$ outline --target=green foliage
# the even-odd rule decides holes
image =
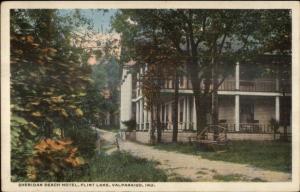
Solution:
[[[216,174],[218,175],[214,175],[213,178],[214,179],[227,182],[230,181],[242,181],[243,179],[243,175],[238,174],[222,175]]]
[[[79,176],[75,174],[71,177],[65,178],[69,181],[99,182],[160,182],[167,181],[167,176],[163,171],[156,168],[155,167],[157,163],[155,162],[144,159],[137,158],[127,153],[121,152],[115,152],[110,155],[106,155],[104,154],[96,157],[91,160],[88,167],[83,175]]]
[[[104,59],[97,65],[92,66],[91,80],[93,80],[87,88],[86,91],[86,96],[82,100],[82,106],[85,113],[84,117],[88,120],[90,124],[93,124],[101,128],[101,124],[106,117],[107,113],[111,114],[119,110],[119,92],[118,88],[119,82],[118,84],[119,78],[119,69],[118,64],[115,59],[111,56],[113,58],[108,58]],[[103,92],[106,91],[110,94],[110,98],[105,98]]]
[[[181,176],[175,173],[174,173],[170,175],[168,179],[168,182],[191,182],[193,181],[189,178]]]
[[[26,170],[27,164],[25,160],[33,155],[33,147],[35,143],[36,139],[35,138],[36,132],[37,127],[31,122],[26,121],[24,118],[14,115],[11,118],[11,173],[12,177],[11,180],[14,181],[28,181],[28,179],[26,175]]]
[[[86,87],[90,85],[91,81],[89,77],[92,69],[82,61],[86,59],[86,54],[83,49],[71,46],[71,41],[73,36],[72,32],[85,23],[81,18],[79,13],[75,11],[75,17],[69,17],[71,15],[61,16],[57,10],[45,10],[15,9],[11,11],[11,48],[11,102],[12,116],[11,127],[12,149],[12,170],[13,180],[27,180],[30,178],[26,172],[26,169],[35,173],[34,168],[28,164],[28,159],[37,151],[33,147],[40,139],[45,138],[61,139],[69,134],[64,131],[69,127],[74,127],[78,128],[79,123],[83,121],[85,111],[82,109],[82,99],[86,94]],[[89,128],[87,123],[83,127],[81,123],[80,132],[84,132]],[[89,143],[90,149],[87,151],[93,151],[93,146]],[[94,142],[90,136],[88,142]],[[73,137],[72,139],[76,140],[80,137]],[[76,135],[82,137],[81,133]]]
[[[68,170],[79,167],[85,163],[83,159],[78,155],[77,149],[71,146],[72,140],[59,140],[47,139],[43,139],[34,146],[35,152],[32,157],[28,158],[28,165],[26,168],[27,177],[32,181],[61,181],[66,174]]]
[[[81,95],[90,81],[88,76],[90,72],[90,68],[79,61],[80,57],[79,53],[83,54],[83,51],[72,47],[68,44],[70,36],[69,32],[62,31],[59,24],[63,21],[57,17],[55,10],[37,10],[33,11],[15,10],[12,13],[12,20],[21,20],[31,26],[26,29],[14,27],[11,36],[11,70],[12,76],[11,80],[12,92],[12,103],[17,105],[27,110],[19,111],[27,119],[31,120],[41,128],[40,133],[48,137],[52,135],[52,129],[57,128],[73,117],[78,117],[82,116],[78,103],[80,101]],[[22,13],[29,16],[27,20],[23,17],[17,18]],[[45,24],[49,24],[49,31],[42,28]],[[70,30],[70,27],[63,30]],[[28,30],[34,30],[34,33]],[[62,34],[64,39],[61,39]]]
[[[83,118],[85,123],[92,124],[97,125],[95,126],[100,126],[100,123],[105,116],[105,100],[103,96],[101,94],[100,89],[97,89],[94,83],[93,83],[89,85],[86,90],[86,95],[82,98],[81,102],[81,106],[84,112],[84,116]]]
[[[187,65],[183,72],[191,81],[196,104],[197,132],[200,133],[205,127],[207,123],[205,117],[210,111],[208,103],[211,95],[216,94],[216,91],[221,84],[219,81],[225,79],[234,72],[234,66],[236,62],[244,63],[266,53],[284,54],[289,55],[291,51],[291,15],[289,10],[246,10],[172,9],[132,9],[130,10],[120,10],[114,18],[112,26],[117,32],[122,34],[122,58],[124,62],[132,60],[136,61],[138,67],[146,63],[148,64],[148,71],[144,76],[142,84],[143,93],[148,106],[152,106],[155,100],[159,101],[159,89],[155,80],[169,78],[163,73],[164,69],[171,71],[180,69],[180,64]],[[290,74],[290,69],[281,71],[281,73]],[[212,105],[212,113],[216,110],[216,105]],[[199,90],[199,84],[203,86]],[[264,73],[261,69],[259,72]],[[154,72],[149,75],[150,71]],[[257,70],[254,74],[258,74]]]
[[[217,174],[213,176],[213,179],[220,181],[229,182],[243,181],[246,182],[266,182],[266,181],[262,179],[257,177],[252,179],[250,179],[243,175],[239,174],[233,174],[223,175]]]
[[[80,154],[84,157],[88,159],[92,157],[95,153],[96,148],[95,144],[96,140],[96,133],[92,130],[82,123],[82,126],[81,124],[77,124],[77,126],[69,127],[65,130],[67,136],[73,141],[73,145],[77,147],[80,152]],[[84,124],[88,124],[87,122]]]
[[[127,131],[131,131],[136,130],[136,121],[133,119],[130,120],[121,122],[127,127]]]

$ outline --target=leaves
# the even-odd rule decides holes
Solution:
[[[77,117],[82,117],[83,115],[83,111],[79,108],[78,107],[75,111]]]
[[[37,171],[35,167],[33,166],[27,166],[26,171],[27,172],[27,176],[30,180],[35,181],[37,178]]]
[[[53,96],[55,97],[51,97],[51,101],[54,103],[63,103],[64,101],[63,97],[62,99],[63,96]]]
[[[61,109],[60,112],[60,113],[64,118],[68,118],[69,116],[65,109]]]
[[[28,159],[27,175],[30,180],[35,181],[38,177],[43,175],[45,170],[50,177],[56,177],[60,175],[65,171],[70,168],[74,167],[78,167],[85,164],[84,159],[78,156],[78,152],[76,147],[71,146],[72,142],[70,139],[58,140],[51,139],[43,139],[35,145],[36,154],[32,157]]]
[[[33,112],[31,115],[35,117],[41,117],[42,115],[38,110],[37,112]]]
[[[14,122],[15,122],[21,125],[25,125],[28,124],[28,121],[21,117],[14,115],[13,115],[11,119],[13,123]]]
[[[76,126],[82,121],[83,112],[80,108],[82,104],[82,98],[86,93],[85,89],[90,83],[89,77],[91,72],[90,68],[81,57],[86,57],[87,53],[80,48],[73,47],[70,43],[71,35],[71,31],[81,28],[69,23],[77,19],[76,17],[70,17],[67,19],[56,10],[38,10],[12,9],[10,17],[11,21],[11,86],[12,115],[11,124],[12,164],[12,174],[16,179],[33,180],[41,179],[45,175],[51,179],[62,176],[59,170],[64,170],[60,164],[64,158],[68,158],[68,151],[72,149],[70,141],[64,140],[54,140],[50,138],[62,138],[66,133],[61,131],[69,127]],[[49,164],[40,156],[42,153],[51,163]],[[79,159],[74,159],[73,165],[80,165]],[[78,151],[74,150],[72,157],[78,157]],[[61,159],[56,159],[61,153],[66,155]],[[28,160],[35,154],[33,161]],[[78,20],[74,23],[82,23],[82,20]],[[65,162],[64,166],[73,164]],[[89,125],[81,126],[85,128]]]

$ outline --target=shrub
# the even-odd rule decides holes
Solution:
[[[81,124],[74,126],[71,129],[70,127],[66,129],[66,136],[71,138],[73,141],[73,145],[77,147],[81,155],[88,158],[92,157],[95,153],[96,147],[96,133],[88,127]]]
[[[130,120],[121,122],[127,127],[127,131],[132,131],[136,129],[136,121],[133,119]]]
[[[26,170],[28,178],[32,181],[37,181],[35,180],[44,181],[59,181],[65,176],[67,171],[70,169],[79,167],[84,164],[84,160],[80,157],[75,147],[71,146],[72,142],[70,139],[59,140],[49,139],[43,139],[34,146],[35,154],[28,159],[28,166]]]
[[[13,115],[11,119],[11,175],[12,175],[11,179],[13,182],[18,181],[28,181],[28,179],[26,173],[26,169],[23,168],[28,166],[25,159],[28,159],[32,154],[33,156],[33,147],[36,141],[36,134],[37,128],[35,124],[31,122],[29,122],[23,118],[19,116],[15,115]]]

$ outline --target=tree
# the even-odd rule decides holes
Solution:
[[[140,56],[139,65],[137,65],[137,69],[142,65],[146,63],[147,65],[147,69],[141,77],[140,75],[140,82],[142,86],[142,92],[147,104],[147,108],[151,113],[151,121],[154,122],[151,132],[151,137],[153,141],[154,137],[155,127],[157,130],[157,141],[160,142],[161,140],[161,128],[159,109],[162,104],[162,98],[160,92],[163,84],[167,81],[172,80],[174,87],[177,87],[174,92],[173,115],[173,136],[172,138],[173,142],[177,142],[178,124],[177,126],[178,108],[178,92],[179,80],[178,82],[179,69],[181,65],[180,58],[177,57],[175,53],[175,49],[161,43],[158,47],[157,45],[157,41],[160,41],[159,37],[153,34],[152,38],[153,42],[152,43],[138,42],[136,48],[136,54]],[[154,116],[152,111],[155,110],[156,118],[155,116],[156,121],[153,120]]]
[[[210,111],[209,106],[210,100],[213,100],[212,110],[213,124],[218,124],[217,101],[217,89],[229,74],[232,73],[234,64],[238,61],[242,62],[256,55],[265,51],[266,45],[271,39],[275,47],[288,47],[289,41],[288,29],[282,35],[279,28],[286,28],[284,23],[289,20],[288,10],[227,10],[165,9],[159,10],[123,10],[115,17],[114,26],[117,31],[123,34],[122,38],[123,45],[126,46],[126,58],[132,58],[139,61],[141,56],[136,54],[135,49],[135,38],[148,39],[152,39],[153,33],[162,40],[157,45],[166,44],[170,47],[175,48],[177,58],[181,58],[187,66],[187,73],[191,80],[196,107],[197,127],[198,134],[203,135],[203,131],[207,124],[206,115]],[[274,40],[282,39],[279,37],[284,37],[282,41],[276,45]],[[268,20],[274,16],[278,19],[272,21]],[[279,27],[276,25],[280,23]]]
[[[287,132],[287,127],[288,121],[287,119],[289,115],[288,110],[290,104],[287,101],[286,94],[289,90],[291,85],[291,52],[292,54],[291,45],[292,36],[291,29],[292,31],[291,22],[291,10],[282,10],[280,11],[267,12],[262,16],[262,21],[263,25],[261,34],[258,34],[256,38],[260,40],[262,45],[259,51],[262,52],[266,52],[270,54],[275,54],[278,56],[272,60],[270,60],[278,66],[274,69],[270,68],[266,73],[273,74],[278,78],[281,83],[279,91],[283,94],[282,102],[283,110],[283,118],[281,122],[284,128],[284,139],[286,140],[288,139]]]
[[[197,47],[199,45],[200,41],[195,46],[195,40],[193,34],[195,29],[192,29],[192,14],[184,10],[146,10],[125,11],[123,10],[123,18],[127,13],[127,19],[129,18],[137,24],[130,27],[136,26],[135,30],[142,30],[136,34],[142,36],[143,39],[152,38],[149,36],[154,34],[161,39],[159,44],[166,44],[177,52],[172,56],[183,61],[183,63],[187,63],[187,69],[191,77],[196,104],[198,128],[206,124],[207,103],[210,82],[209,68],[207,67],[209,64],[207,55],[203,62],[205,61],[206,65],[202,64],[201,74],[199,78],[200,68],[198,65],[200,59],[198,58]],[[208,39],[206,43],[202,42],[203,46],[206,45],[216,46],[216,42],[213,45],[212,41],[217,41],[218,37],[217,35],[212,39]],[[207,12],[197,10],[193,14],[198,13],[197,19],[199,20],[207,14]],[[199,85],[204,84],[205,85],[204,89],[200,89]],[[200,27],[198,23],[196,23],[197,30],[199,31]],[[136,59],[141,59],[137,55]],[[131,36],[131,45],[133,39]],[[184,45],[185,49],[181,49]],[[122,16],[119,16],[119,21]],[[208,52],[208,47],[205,52]],[[174,18],[172,19],[165,19],[167,18]],[[208,34],[207,37],[211,37]]]
[[[86,95],[83,99],[83,108],[85,112],[86,116],[90,123],[98,126],[102,126],[102,122],[105,120],[108,113],[112,115],[118,110],[118,97],[119,93],[118,88],[118,82],[119,70],[118,65],[114,58],[103,59],[100,63],[91,67],[92,68],[91,77],[92,81],[87,88]],[[104,95],[105,91],[108,91],[109,96]],[[109,123],[112,125],[112,122]]]
[[[73,145],[77,146],[82,155],[91,154],[94,143],[90,129],[83,124],[83,119],[84,113],[81,108],[81,101],[90,82],[89,75],[92,69],[84,62],[88,56],[82,49],[71,46],[72,32],[76,26],[81,26],[85,24],[76,10],[74,13],[76,17],[65,16],[61,16],[59,11],[55,10],[22,10],[16,9],[11,11],[11,95],[12,122],[11,126],[12,148],[12,174],[15,180],[31,180],[42,179],[45,173],[54,180],[59,178],[58,175],[63,173],[73,167],[57,167],[55,162],[49,164],[48,168],[43,170],[32,165],[38,165],[29,160],[38,154],[38,146],[44,141],[53,144],[55,150],[59,142],[64,142],[65,137],[71,137],[73,140]],[[83,141],[77,137],[89,137],[84,146],[77,145]],[[68,147],[64,145],[59,148],[71,149],[68,142]],[[75,134],[75,130],[81,132],[80,134]],[[55,161],[64,161],[64,159],[58,159]],[[75,149],[74,156],[78,153]],[[84,150],[86,146],[90,150]],[[61,158],[67,158],[66,155]]]
[[[153,127],[157,128],[157,136],[158,142],[160,142],[161,134],[161,129],[162,129],[158,110],[161,105],[161,99],[160,90],[164,81],[171,80],[175,81],[177,67],[183,65],[179,58],[174,47],[170,47],[170,42],[168,42],[164,39],[160,37],[159,28],[153,19],[154,22],[145,34],[135,35],[134,32],[137,32],[135,24],[130,21],[131,16],[136,14],[134,11],[126,11],[126,13],[118,15],[113,24],[113,25],[117,31],[122,31],[122,41],[124,49],[122,56],[123,62],[131,58],[137,61],[137,68],[147,65],[148,69],[140,79],[142,86],[144,96],[146,100],[148,110],[150,110],[152,114],[154,109],[156,112],[156,122]],[[173,129],[173,140],[177,141],[177,128],[176,130],[177,123],[174,123],[175,129]],[[174,107],[173,116],[177,116],[176,107]],[[151,133],[153,139],[155,130],[153,129]],[[142,21],[145,19],[136,17]],[[176,117],[171,121],[177,121]],[[131,46],[133,42],[135,46]],[[132,30],[130,32],[126,29]],[[150,117],[154,118],[153,115]]]

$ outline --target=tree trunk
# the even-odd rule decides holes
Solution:
[[[159,109],[159,105],[157,105],[156,110],[156,116],[157,122],[156,120],[157,124],[156,128],[157,126],[157,142],[160,143],[161,143],[161,127],[160,116]]]
[[[218,87],[218,80],[217,63],[212,60],[212,77],[213,85],[212,90],[213,88],[212,94],[212,98],[211,96],[212,102],[212,122],[214,133],[214,137],[213,135],[214,142],[219,136],[219,130],[217,124],[218,126],[218,95],[217,91]]]
[[[206,89],[209,84],[205,84],[205,85],[204,89],[201,89],[201,84],[203,79],[204,78],[202,73],[202,78],[200,78],[199,75],[200,70],[198,62],[199,61],[197,51],[197,45],[194,41],[193,27],[192,23],[188,23],[188,28],[189,32],[186,38],[187,40],[187,51],[189,55],[189,57],[187,61],[188,71],[191,77],[192,86],[194,98],[195,98],[196,116],[197,131],[197,135],[201,133],[201,132],[207,125],[206,115],[208,110],[207,109],[208,104],[207,104],[209,100],[207,98],[207,89]],[[193,18],[191,10],[189,10],[189,19],[192,20]]]
[[[154,122],[153,119],[154,119],[153,114],[153,107],[150,108],[151,118],[149,122],[153,123],[152,124],[151,129],[149,126],[150,130],[150,142],[151,144],[155,144],[155,128],[153,127],[156,127]]]
[[[208,97],[204,95],[200,95],[202,96],[195,97],[196,113],[197,132],[199,134],[207,125],[206,115],[208,110],[207,111],[208,105]]]
[[[204,83],[205,87],[202,91],[200,88],[201,82],[200,78],[197,77],[197,72],[196,72],[191,69],[189,69],[191,76],[191,80],[193,92],[193,94],[195,98],[196,116],[197,134],[200,134],[201,132],[207,125],[206,115],[208,110],[209,99],[207,95],[207,94],[204,93],[207,88],[205,88],[211,84],[207,83]]]
[[[113,117],[113,113],[111,110],[109,113],[109,118],[110,116],[109,121],[109,126],[112,127],[114,126],[113,121],[114,120]]]
[[[287,110],[287,105],[286,107],[287,103],[286,100],[285,93],[283,93],[282,103],[283,109],[283,123],[284,135],[283,139],[284,141],[288,141],[287,128],[287,113],[288,115]]]
[[[173,110],[173,129],[172,142],[177,142],[178,128],[178,93],[179,85],[177,69],[176,70],[174,84],[174,100],[173,107],[174,105]]]

